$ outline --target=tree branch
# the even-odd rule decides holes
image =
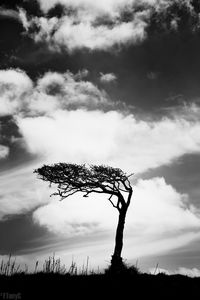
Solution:
[[[110,199],[114,196],[112,194],[108,199],[110,203],[111,203],[113,207],[118,209],[118,206],[114,204],[112,200]]]

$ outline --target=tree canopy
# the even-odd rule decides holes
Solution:
[[[38,173],[39,178],[52,184],[52,183],[57,185],[57,191],[51,195],[56,195],[60,196],[60,201],[78,192],[82,192],[84,197],[88,197],[92,193],[102,193],[110,195],[108,199],[113,206],[119,210],[124,206],[129,205],[130,201],[129,196],[126,202],[122,194],[126,192],[130,194],[130,192],[132,189],[129,178],[132,174],[128,175],[118,168],[115,168],[103,165],[92,165],[86,166],[85,164],[77,165],[79,164],[63,163],[59,163],[51,165],[44,165],[33,172]],[[116,196],[118,200],[116,204],[112,201],[112,196]]]

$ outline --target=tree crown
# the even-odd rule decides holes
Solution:
[[[59,163],[51,165],[44,165],[40,168],[37,169],[33,172],[38,174],[39,178],[52,184],[57,184],[57,191],[51,195],[59,195],[61,198],[61,200],[74,194],[78,192],[84,193],[85,198],[91,193],[105,193],[110,195],[109,200],[113,206],[119,209],[119,202],[123,205],[127,204],[122,196],[122,192],[132,193],[132,188],[130,183],[129,178],[132,174],[128,175],[121,170],[121,169],[103,165],[92,165],[86,166],[85,164],[77,165],[79,164],[63,163]],[[111,200],[112,196],[116,196],[119,200],[116,206]]]

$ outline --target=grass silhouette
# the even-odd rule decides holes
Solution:
[[[23,269],[10,254],[7,261],[2,260],[0,270],[0,299],[69,299],[71,294],[73,299],[78,299],[82,298],[91,299],[112,297],[110,298],[121,297],[122,299],[140,297],[157,299],[161,299],[174,296],[178,297],[182,294],[191,298],[193,296],[198,295],[200,288],[200,278],[192,278],[182,275],[168,275],[161,273],[155,275],[140,272],[137,266],[129,266],[123,262],[123,268],[117,272],[113,272],[110,267],[101,272],[89,269],[89,258],[87,258],[87,263],[79,269],[74,260],[68,268],[60,262],[62,261],[54,255],[45,260],[41,269],[38,261],[36,261],[34,271],[30,272],[25,264]]]

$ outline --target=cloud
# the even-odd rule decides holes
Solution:
[[[105,13],[111,14],[111,15],[124,8],[130,8],[131,6],[144,5],[149,5],[157,7],[159,6],[170,2],[170,0],[159,0],[161,1],[153,0],[104,0],[100,1],[86,0],[49,0],[51,1],[45,0],[37,0],[40,4],[41,8],[45,13],[47,12],[57,4],[61,4],[65,7],[72,7],[78,9],[86,9],[90,10],[94,12]]]
[[[32,89],[32,82],[30,78],[26,75],[26,73],[18,69],[10,69],[6,70],[0,70],[0,91],[1,103],[0,116],[5,115],[13,114],[20,111],[24,109],[25,101],[28,96],[29,91]]]
[[[179,274],[191,277],[200,277],[200,270],[197,268],[191,268],[179,267],[179,268],[173,271],[162,268],[157,268],[155,271],[155,268],[150,268],[149,271],[151,274],[155,274],[164,273],[168,275],[172,275]]]
[[[18,6],[16,10],[14,9],[10,9],[3,6],[0,6],[0,19],[10,19],[15,21],[21,23],[25,30],[28,31],[29,27],[30,27],[30,23],[28,19],[26,10],[22,9],[24,8],[19,7]]]
[[[123,113],[116,111],[111,111],[105,112],[98,110],[87,111],[82,109],[67,111],[59,110],[47,116],[18,118],[18,125],[28,151],[33,154],[41,156],[46,160],[51,163],[58,161],[65,161],[81,163],[107,164],[113,166],[117,166],[128,172],[140,173],[155,168],[172,163],[176,159],[185,154],[196,153],[200,152],[200,123],[187,120],[178,115],[174,118],[163,118],[157,121],[151,121],[137,120],[133,114],[124,115]]]
[[[8,9],[1,6],[0,7],[0,19],[3,18],[7,18],[12,19],[18,21],[20,21],[20,16],[19,18],[18,12],[12,9]]]
[[[29,21],[27,17],[27,14],[25,10],[21,8],[19,8],[18,11],[18,16],[25,30],[28,31],[30,25]]]
[[[62,108],[66,108],[71,105],[75,107],[77,106],[82,107],[80,106],[93,107],[98,107],[98,105],[105,104],[109,102],[108,97],[104,91],[99,89],[92,83],[88,81],[82,80],[83,78],[87,76],[87,70],[83,70],[83,72],[79,72],[75,75],[69,72],[63,74],[48,72],[43,77],[38,80],[37,85],[38,90],[41,94],[54,97],[55,101],[57,101],[58,107]],[[39,102],[42,101],[42,96],[41,98],[39,94]]]
[[[9,154],[9,147],[2,145],[0,145],[0,159],[6,158]]]
[[[18,69],[9,69],[7,70],[0,70],[0,87],[1,107],[0,116],[9,115],[17,115],[21,114],[26,115],[32,115],[43,114],[55,111],[57,109],[63,109],[80,107],[95,108],[112,105],[111,101],[105,91],[101,90],[91,82],[86,80],[88,72],[87,70],[79,71],[76,75],[68,71],[64,73],[48,72],[39,78],[35,84],[26,73]]]
[[[149,273],[155,275],[162,273],[167,274],[165,275],[170,275],[170,271],[164,268],[163,268],[157,267],[159,268],[151,268],[149,269]]]
[[[51,1],[43,0],[37,0],[40,4],[41,8],[45,13],[47,12],[57,4],[61,4],[65,7],[72,7],[78,9],[86,9],[96,12],[94,11],[99,11],[104,13],[107,12],[111,13],[119,7],[122,6],[129,5],[136,1],[130,0],[114,0],[116,1],[111,0],[95,1],[95,2],[91,0],[74,0],[76,1],[71,0],[67,1],[68,0],[49,0]]]
[[[49,204],[45,206],[40,207],[33,213],[33,217],[36,223],[37,223],[41,226],[45,226],[50,231],[58,235],[66,237],[83,236],[90,234],[99,229],[99,219],[95,217],[98,213],[98,209],[101,208],[101,213],[105,213],[107,211],[94,200],[82,201],[81,195],[77,200],[76,197],[70,198],[69,201],[58,202],[56,201]]]
[[[24,166],[16,168],[18,169],[10,171],[5,171],[0,174],[0,221],[5,220],[8,216],[18,214],[22,214],[30,211],[42,205],[43,205],[49,201],[49,195],[45,185],[41,182],[36,182],[33,173],[33,166],[29,166],[23,167]]]
[[[134,219],[137,228],[141,227],[143,231],[147,234],[159,233],[161,235],[165,233],[176,231],[180,231],[188,228],[191,226],[194,228],[198,228],[200,224],[200,218],[199,211],[194,208],[190,203],[187,195],[178,193],[173,187],[165,182],[164,178],[154,178],[147,180],[139,180],[134,190],[134,204],[132,208],[134,213],[133,221]],[[144,229],[144,224],[147,223],[145,230]]]
[[[171,31],[175,32],[180,31],[184,22],[186,21],[191,31],[198,30],[199,26],[199,17],[191,1],[186,1],[178,0],[174,1],[168,0],[142,0],[138,1],[134,0],[105,0],[101,1],[81,0],[72,1],[62,0],[53,0],[49,1],[43,0],[38,0],[44,16],[39,17],[31,17],[28,19],[22,10],[20,14],[21,21],[28,34],[38,43],[43,42],[47,43],[51,51],[59,51],[64,49],[70,52],[80,49],[85,48],[93,51],[98,50],[109,51],[118,50],[125,46],[135,45],[144,41],[147,37],[148,29],[161,30],[164,32]],[[62,6],[62,16],[54,16],[48,17],[48,12],[55,8],[57,4]],[[179,16],[182,14],[186,16],[184,20]],[[156,19],[158,22],[151,21]]]
[[[34,83],[25,72],[18,69],[0,70],[1,115],[13,114],[16,120],[26,148],[32,154],[40,156],[49,162],[60,161],[70,161],[80,163],[104,163],[120,167],[128,171],[139,173],[171,163],[185,154],[196,153],[200,152],[200,132],[199,107],[194,104],[180,108],[171,112],[167,112],[168,116],[161,118],[156,121],[142,119],[131,113],[115,110],[115,102],[111,101],[105,91],[100,89],[87,79],[88,71],[84,70],[74,74],[68,71],[64,73],[47,72]],[[7,154],[3,147],[2,153]]]
[[[147,21],[149,14],[149,10],[138,11],[134,11],[135,1],[126,1],[119,0],[115,1],[102,1],[98,3],[93,1],[39,1],[45,16],[37,17],[30,17],[29,20],[23,10],[20,14],[21,20],[28,34],[34,39],[36,43],[45,42],[48,44],[50,50],[59,51],[64,48],[68,51],[71,52],[77,49],[86,48],[90,50],[108,50],[113,49],[114,46],[120,47],[125,45],[136,44],[142,41],[145,37],[145,29],[147,25],[146,21]],[[63,5],[63,13],[61,17],[54,16],[50,17],[47,17],[47,12],[59,4]],[[130,20],[126,20],[122,15],[126,10],[131,17]]]
[[[105,73],[100,73],[100,80],[102,83],[106,83],[115,82],[117,79],[116,75],[113,73],[109,73],[103,74]]]
[[[71,52],[76,49],[87,48],[91,50],[107,50],[115,46],[135,44],[144,39],[145,35],[145,30],[146,24],[144,20],[144,15],[140,13],[136,13],[132,21],[130,22],[113,21],[113,25],[109,26],[101,24],[97,26],[93,24],[94,22],[89,15],[78,17],[76,16],[65,16],[60,19],[53,17],[48,19],[44,17],[36,18],[32,20],[32,23],[38,27],[38,32],[32,35],[36,43],[37,42],[48,42],[50,50],[58,50],[63,47],[68,51]]]
[[[197,268],[193,268],[189,269],[191,268],[179,267],[181,268],[177,268],[179,269],[173,273],[177,274],[176,273],[184,275],[191,277],[200,277],[200,270]]]

